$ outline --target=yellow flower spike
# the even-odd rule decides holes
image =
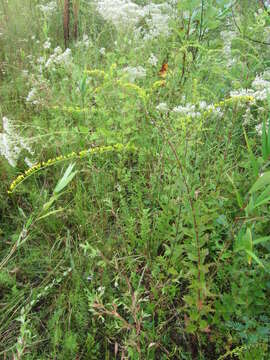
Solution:
[[[91,154],[94,154],[115,151],[137,151],[137,148],[133,145],[124,145],[119,143],[117,144],[86,149],[81,151],[77,153],[76,152],[72,152],[66,155],[61,155],[55,158],[48,159],[47,161],[36,164],[17,177],[11,184],[7,192],[8,194],[12,194],[17,186],[34,173],[40,170],[60,162],[67,160],[71,158],[81,158]]]
[[[105,72],[102,70],[95,69],[91,70],[86,70],[85,73],[89,75],[96,75],[105,76]]]

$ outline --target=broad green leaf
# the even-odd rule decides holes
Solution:
[[[72,171],[75,165],[75,163],[71,164],[70,164],[66,170],[63,176],[59,181],[56,186],[54,190],[54,193],[58,193],[62,190],[71,182],[75,175],[76,175],[77,171],[73,172]]]
[[[266,172],[260,177],[258,179],[254,184],[250,190],[249,191],[250,193],[254,193],[254,192],[259,190],[267,185],[269,185],[270,183],[270,172]]]

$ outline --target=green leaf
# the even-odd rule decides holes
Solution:
[[[259,190],[267,185],[269,185],[270,183],[270,172],[266,172],[260,177],[258,179],[254,184],[250,190],[249,191],[250,193],[254,193],[254,192]]]
[[[266,197],[270,196],[270,185],[268,186],[267,186],[265,190],[256,198],[256,204],[260,202],[266,198]]]
[[[61,209],[53,210],[37,218],[37,221],[45,218],[49,216],[63,211],[65,209],[63,208],[59,208]]]
[[[259,265],[260,266],[264,268],[265,268],[263,264],[259,258],[251,251],[247,250],[245,250],[248,255],[256,261]]]
[[[267,142],[267,154],[269,158],[270,152],[270,118],[268,121],[268,127]]]
[[[253,245],[261,244],[262,243],[266,242],[270,240],[270,236],[265,236],[267,237],[262,237],[258,238],[253,241]]]
[[[75,163],[71,164],[70,164],[66,170],[63,176],[58,182],[54,190],[55,195],[56,194],[63,190],[72,180],[76,174],[77,172],[78,171],[72,172],[72,171],[75,165]]]
[[[46,202],[43,206],[42,210],[46,212],[61,195],[62,194],[57,194],[59,195],[54,195],[50,197],[49,201]]]
[[[262,151],[263,159],[266,160],[268,156],[268,142],[266,128],[265,121],[263,121],[262,132]]]
[[[243,203],[244,203],[242,198],[239,192],[234,183],[233,179],[227,174],[228,179],[229,179],[233,186],[236,196],[239,207],[241,210],[243,207]]]
[[[257,203],[256,201],[256,204],[254,205],[254,209],[262,205],[267,204],[270,200],[270,196]]]
[[[245,139],[249,155],[251,163],[253,170],[254,175],[257,177],[259,176],[259,164],[255,156],[252,151],[245,129],[243,129]]]

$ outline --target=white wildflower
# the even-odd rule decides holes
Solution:
[[[49,49],[51,47],[51,43],[49,39],[48,38],[44,44],[43,45],[44,50],[45,49]]]
[[[270,90],[270,81],[266,80],[265,80],[263,75],[257,75],[255,79],[252,83],[252,87],[256,90],[260,90],[261,91],[265,89]]]
[[[56,1],[52,1],[44,5],[37,5],[37,6],[44,15],[45,16],[47,17],[52,15],[56,10],[57,9],[57,5]]]
[[[82,47],[89,48],[91,44],[91,42],[87,34],[83,34],[83,36],[82,40],[76,42],[75,46],[78,47]]]
[[[251,104],[258,100],[261,101],[266,101],[270,94],[270,74],[269,70],[267,70],[263,73],[257,75],[251,85],[252,88],[248,89],[241,89],[229,92],[231,97],[251,96],[255,99],[251,102]]]
[[[220,34],[224,42],[223,52],[227,61],[227,66],[230,67],[234,64],[236,60],[232,55],[231,45],[233,40],[236,37],[236,33],[233,31],[224,31],[220,33]]]
[[[156,108],[157,110],[161,112],[165,112],[168,111],[168,107],[167,103],[163,102],[159,104],[158,104]]]
[[[8,135],[12,135],[13,131],[13,128],[8,118],[7,117],[3,117],[2,121],[3,127],[4,133],[5,131]]]
[[[173,112],[177,113],[183,116],[188,116],[192,118],[194,118],[200,116],[201,114],[200,112],[196,111],[195,105],[193,104],[188,103],[184,106],[180,105],[176,107],[174,107]]]
[[[261,122],[259,125],[258,123],[255,127],[255,131],[256,129],[257,134],[261,136],[262,134],[262,128],[263,124]]]
[[[11,122],[7,117],[3,117],[2,121],[3,125],[3,131],[0,135],[0,155],[6,158],[6,159],[12,167],[15,167],[20,154],[23,149],[29,152],[29,149],[33,153],[29,145],[26,140],[21,137],[16,131],[16,130]]]
[[[37,59],[37,63],[41,64],[45,63],[45,58],[42,56]]]
[[[249,107],[246,110],[244,115],[243,116],[243,120],[244,118],[243,124],[246,125],[250,124],[250,123],[253,118],[252,114]]]
[[[30,103],[35,105],[38,104],[37,95],[37,90],[36,88],[32,88],[28,94],[27,99],[26,97],[26,102]]]
[[[28,94],[27,98],[26,99],[27,102],[31,102],[35,96],[36,92],[36,90],[34,87],[33,90],[32,88]]]
[[[99,52],[100,52],[101,55],[105,55],[106,51],[106,49],[104,48],[100,48]]]
[[[158,60],[156,56],[152,53],[149,58],[148,61],[149,64],[153,66],[157,66]]]
[[[128,79],[130,82],[134,82],[136,78],[137,79],[144,78],[146,75],[146,70],[141,66],[137,66],[139,67],[127,67],[123,69],[123,72],[127,75]]]
[[[173,9],[171,5],[167,3],[161,4],[157,4],[151,3],[145,6],[140,6],[129,0],[96,0],[97,10],[105,20],[111,21],[116,27],[123,29],[133,29],[142,19],[145,21],[147,30],[141,27],[135,32],[136,37],[143,33],[144,40],[147,40],[155,37],[161,34],[166,35],[169,33],[169,22]]]
[[[45,65],[46,69],[47,68],[55,69],[55,65],[61,65],[65,67],[66,66],[70,65],[72,61],[72,53],[70,49],[68,47],[63,53],[62,50],[60,47],[58,47],[54,49],[54,53],[49,57]]]
[[[201,110],[205,110],[207,107],[207,103],[204,101],[200,101],[199,104],[199,109]]]

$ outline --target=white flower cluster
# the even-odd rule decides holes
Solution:
[[[223,114],[220,107],[217,107],[212,104],[208,104],[204,101],[200,101],[198,105],[194,104],[188,103],[185,105],[180,105],[173,108],[172,111],[173,112],[180,115],[181,116],[186,117],[197,118],[201,116],[205,112],[209,112],[218,116],[220,118]],[[162,103],[158,104],[156,108],[157,110],[161,112],[165,112],[169,111],[169,107],[166,103],[162,102]]]
[[[31,103],[29,104],[35,105],[39,104],[38,96],[38,92],[36,88],[34,87],[33,87],[28,94],[27,99],[26,97],[26,102]]]
[[[148,60],[148,63],[153,66],[157,66],[158,62],[158,59],[152,52]]]
[[[89,38],[87,34],[83,34],[82,40],[77,41],[75,45],[77,47],[85,48],[88,49],[91,45],[92,44],[90,39]]]
[[[145,20],[147,30],[142,29],[142,27],[138,28],[135,33],[138,35],[142,33],[145,40],[151,39],[161,34],[168,35],[169,31],[169,21],[173,12],[173,7],[169,3],[159,4],[150,3],[149,5],[144,6],[140,6],[134,3],[130,0],[96,0],[96,6],[98,11],[104,19],[112,22],[116,27],[124,29],[133,28],[141,19]]]
[[[26,140],[21,137],[16,131],[10,120],[6,117],[3,117],[2,122],[3,131],[0,135],[0,155],[6,158],[11,166],[15,167],[20,154],[22,150],[26,150],[32,155],[34,154]],[[27,157],[24,161],[30,165],[30,161]]]
[[[256,76],[255,80],[252,82],[251,87],[250,89],[240,89],[235,91],[231,91],[230,94],[231,97],[248,96],[252,96],[254,99],[254,101],[258,100],[263,101],[267,99],[270,94],[270,71],[266,70],[265,72],[261,74]]]
[[[187,103],[185,106],[180,105],[176,107],[173,108],[173,112],[174,112],[183,116],[191,116],[189,117],[194,118],[200,116],[200,112],[196,111],[196,108],[194,104]]]
[[[51,43],[49,38],[48,38],[43,45],[44,50],[45,49],[49,49],[51,47]]]
[[[236,36],[236,33],[233,31],[224,31],[220,33],[220,34],[223,40],[224,44],[223,50],[225,57],[227,61],[227,66],[230,67],[235,63],[236,59],[233,58],[231,49],[231,45],[233,40]]]
[[[259,136],[263,135],[262,134],[262,131],[263,123],[260,123],[256,125],[255,128],[256,131]]]
[[[66,67],[70,65],[72,61],[72,53],[70,49],[68,48],[63,52],[61,48],[62,47],[56,47],[54,50],[53,55],[52,53],[46,62],[45,67],[45,68],[53,70],[55,70],[55,66],[61,65],[62,66]]]
[[[147,27],[146,25],[147,30],[140,27],[137,31],[144,34],[144,40],[150,40],[159,36],[159,35],[168,36],[170,32],[169,27],[169,22],[172,16],[172,9],[169,4],[163,3],[165,4],[151,4],[144,7],[144,17]]]
[[[156,108],[158,111],[163,112],[167,112],[169,109],[167,103],[163,102],[162,102],[158,104]]]
[[[104,56],[106,53],[106,49],[103,47],[99,49],[99,53]]]
[[[57,5],[56,1],[51,1],[48,3],[43,5],[41,4],[42,5],[37,5],[37,6],[44,15],[44,16],[48,17],[52,15],[56,10],[57,9]]]
[[[136,79],[144,78],[146,75],[146,70],[141,66],[137,66],[139,67],[126,67],[123,69],[123,73],[125,74],[128,79],[128,81],[133,83]]]

